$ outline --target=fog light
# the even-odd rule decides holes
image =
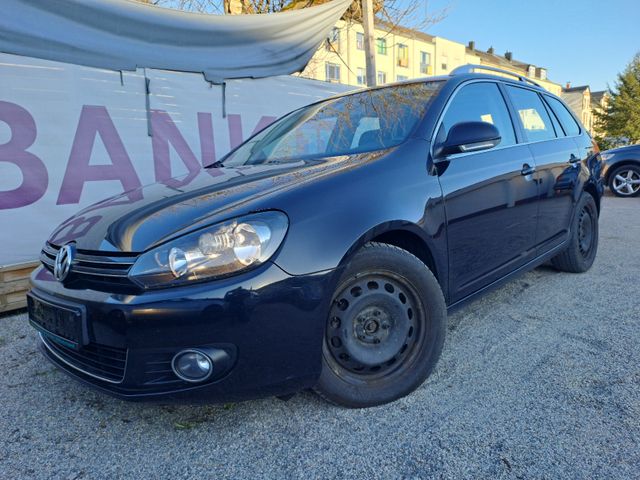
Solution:
[[[181,379],[188,382],[201,382],[210,377],[213,372],[213,363],[209,356],[198,350],[183,350],[174,356],[172,363],[172,368],[175,374]]]

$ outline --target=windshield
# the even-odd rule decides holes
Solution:
[[[243,144],[221,161],[224,166],[289,163],[309,159],[359,153],[384,149],[398,145],[407,139],[425,113],[430,100],[438,90],[442,82],[428,82],[397,85],[379,89],[368,90],[311,105],[295,111],[278,120]]]

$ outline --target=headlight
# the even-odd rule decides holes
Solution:
[[[601,157],[602,161],[606,161],[615,155],[612,154],[604,153],[601,153]]]
[[[129,276],[136,283],[146,288],[154,288],[172,286],[236,273],[263,263],[273,255],[283,240],[288,227],[288,219],[284,213],[276,211],[269,211],[242,217],[202,229],[166,243],[141,255],[131,269]]]

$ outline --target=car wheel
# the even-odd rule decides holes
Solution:
[[[368,243],[353,257],[342,274],[333,298],[324,338],[322,372],[315,389],[319,395],[333,403],[353,408],[367,407],[387,403],[409,394],[423,383],[433,369],[441,353],[446,331],[446,304],[438,282],[430,270],[417,257],[398,247],[379,243]]]
[[[569,239],[567,249],[552,259],[552,263],[558,270],[575,273],[581,273],[589,270],[593,263],[597,252],[599,232],[598,225],[598,213],[596,204],[594,198],[585,191],[581,197],[576,207],[575,215],[572,221],[571,230],[571,235]]]
[[[614,170],[610,176],[609,186],[611,190],[616,196],[623,197],[634,197],[640,195],[640,166],[632,165],[624,165]]]

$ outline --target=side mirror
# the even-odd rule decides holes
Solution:
[[[451,127],[446,140],[435,149],[436,157],[445,157],[453,154],[471,152],[484,150],[495,147],[500,143],[501,139],[499,131],[493,124],[486,122],[479,122],[474,121],[458,123]]]

